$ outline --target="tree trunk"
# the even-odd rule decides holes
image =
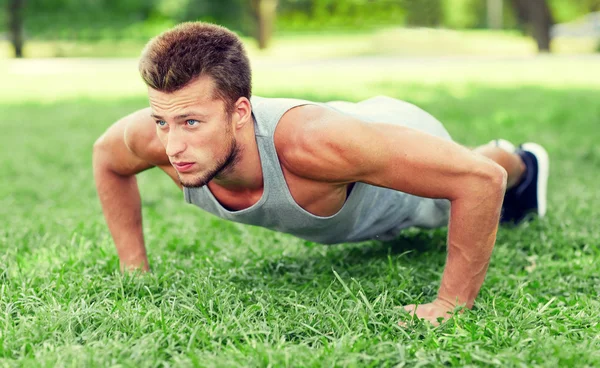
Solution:
[[[544,52],[549,52],[551,39],[550,36],[550,30],[553,23],[551,13],[546,0],[530,0],[528,3],[531,9],[531,20],[533,36],[537,42],[539,51]]]
[[[23,57],[23,47],[24,43],[23,30],[23,16],[24,0],[9,0],[8,3],[9,32],[9,37],[15,51],[15,55],[18,59]]]
[[[267,48],[273,32],[273,26],[276,16],[277,0],[252,0],[252,7],[255,13],[258,28],[257,31],[257,37],[259,49],[265,49]]]
[[[503,29],[503,0],[487,0],[487,23],[489,28],[494,29]]]
[[[546,0],[512,0],[513,5],[517,14],[517,18],[522,22],[526,24],[530,30],[531,35],[535,39],[540,52],[549,52],[551,40],[550,31],[553,21],[551,12]]]

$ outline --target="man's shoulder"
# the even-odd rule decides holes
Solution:
[[[323,175],[315,175],[315,171],[327,170],[332,162],[336,162],[344,153],[344,140],[358,133],[356,126],[363,123],[355,118],[341,113],[327,106],[307,104],[292,108],[283,115],[273,135],[276,151],[281,164],[285,169],[301,177],[316,179]],[[332,156],[340,156],[336,158]]]
[[[123,138],[128,149],[137,156],[156,165],[168,163],[164,147],[158,138],[155,125],[152,117],[150,116],[151,112],[150,108],[144,108],[129,115],[124,118],[124,133]]]
[[[300,147],[313,137],[319,133],[319,131],[326,128],[328,120],[330,120],[332,112],[326,107],[314,104],[306,104],[293,107],[284,113],[278,123],[274,133],[274,138],[275,144],[278,154],[283,154],[291,149],[296,149]]]

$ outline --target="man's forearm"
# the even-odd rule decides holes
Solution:
[[[438,299],[454,305],[463,304],[471,308],[484,280],[492,253],[495,242],[504,191],[504,185],[490,185],[484,196],[466,197],[452,201],[449,227],[448,246],[448,256],[439,292]]]
[[[98,193],[106,221],[114,241],[120,261],[122,270],[139,268],[143,270],[149,269],[143,236],[140,194],[135,176],[121,176],[99,165],[95,165],[94,174]]]

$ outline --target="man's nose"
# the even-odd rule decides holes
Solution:
[[[175,157],[182,153],[187,147],[184,140],[182,135],[176,131],[172,130],[168,134],[167,139],[166,150],[166,154],[170,157]]]

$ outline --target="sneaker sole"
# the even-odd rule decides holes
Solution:
[[[538,217],[544,217],[547,209],[547,186],[549,174],[549,157],[547,151],[539,144],[529,142],[521,145],[523,150],[531,152],[536,157],[538,165],[537,195],[538,209]]]
[[[516,147],[509,141],[504,139],[496,139],[490,142],[490,143],[495,146],[503,149],[508,152],[513,153],[517,152],[516,151]]]

